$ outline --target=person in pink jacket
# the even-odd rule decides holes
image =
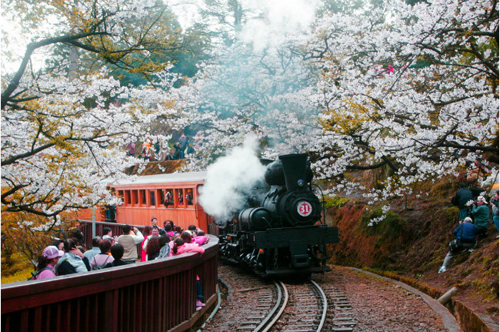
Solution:
[[[205,234],[204,231],[201,230],[197,232],[197,236],[193,238],[192,242],[196,243],[200,246],[204,245],[204,244],[208,243],[209,239]]]
[[[201,247],[194,243],[185,243],[183,239],[182,238],[178,238],[174,241],[172,250],[174,256],[180,255],[180,254],[188,252],[196,252],[200,253],[200,255],[204,253],[205,249]]]
[[[60,257],[65,253],[54,246],[48,246],[43,250],[42,254],[39,258],[38,270],[34,275],[33,279],[41,279],[55,277],[54,267],[57,263]]]

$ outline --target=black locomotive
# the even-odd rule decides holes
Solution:
[[[323,272],[331,270],[326,264],[327,257],[326,244],[338,242],[338,227],[330,227],[320,222],[322,206],[317,196],[313,193],[311,183],[313,174],[306,154],[281,155],[278,160],[272,162],[268,160],[263,161],[266,165],[265,181],[258,186],[247,199],[246,207],[235,213],[232,220],[219,222],[220,252],[223,258],[250,268],[259,274],[267,276],[277,276],[296,275],[307,276],[313,273]]]

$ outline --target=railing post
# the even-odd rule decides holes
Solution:
[[[105,302],[103,306],[103,310],[105,319],[102,321],[103,327],[103,331],[110,332],[118,332],[118,318],[122,319],[122,313],[119,312],[119,305],[118,300],[119,290],[115,289],[105,292]]]
[[[92,239],[95,238],[96,234],[96,209],[95,207],[96,206],[92,207]]]

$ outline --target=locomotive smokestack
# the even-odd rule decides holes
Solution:
[[[286,187],[288,191],[292,190],[305,191],[307,188],[307,154],[292,154],[279,156],[279,159],[282,161]]]

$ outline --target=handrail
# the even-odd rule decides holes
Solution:
[[[216,298],[218,238],[210,235],[210,242],[203,246],[206,252],[201,256],[197,253],[190,253],[159,260],[45,279],[4,284],[1,288],[2,331],[149,331],[180,331],[189,329],[195,316],[201,316],[196,311],[196,280],[199,275],[205,300],[211,304]]]

